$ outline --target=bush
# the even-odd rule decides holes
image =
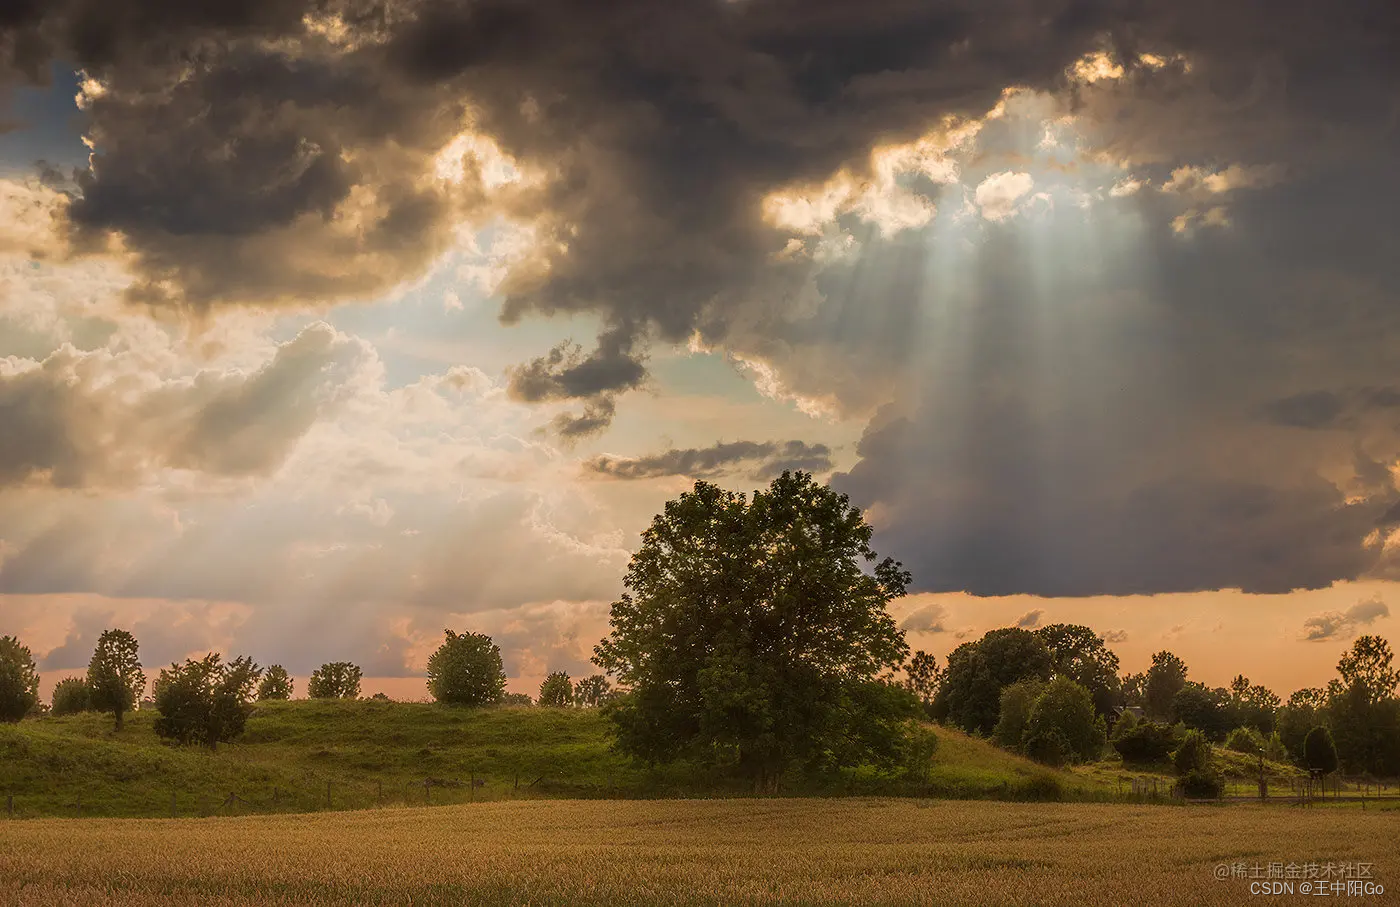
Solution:
[[[1337,770],[1339,763],[1337,752],[1329,730],[1324,726],[1316,726],[1305,737],[1303,750],[1305,767],[1312,771],[1328,774]]]
[[[1038,802],[1056,802],[1064,799],[1064,788],[1059,779],[1052,775],[1043,773],[1037,773],[1018,784],[1015,790],[1017,799]]]
[[[528,694],[508,692],[502,694],[499,704],[505,706],[530,706],[534,704],[534,700]]]
[[[1092,761],[1101,757],[1106,739],[1103,718],[1098,715],[1089,692],[1085,687],[1066,677],[1060,676],[1051,681],[1034,701],[1026,721],[1023,740],[1023,751],[1033,759],[1055,765],[1068,761]],[[1057,757],[1056,735],[1063,744],[1063,753]],[[1030,746],[1033,739],[1037,741],[1035,747]]]
[[[937,735],[931,727],[916,721],[910,721],[907,726],[905,734],[901,741],[901,758],[905,776],[914,780],[922,782],[928,779],[931,760],[936,752],[938,743]]]
[[[61,681],[55,686],[52,699],[52,715],[59,716],[80,713],[89,710],[89,692],[85,677],[72,677]]]
[[[359,697],[362,674],[360,667],[347,662],[325,663],[311,675],[308,685],[308,696],[314,699],[355,699]]]
[[[1256,756],[1264,752],[1267,744],[1262,735],[1253,727],[1241,726],[1230,732],[1226,739],[1224,744],[1227,749],[1249,755]]]
[[[154,687],[156,707],[160,713],[154,724],[156,734],[183,744],[195,743],[215,748],[218,743],[234,739],[242,733],[251,711],[255,688],[262,672],[250,658],[237,658],[225,665],[216,652],[198,661],[191,659],[161,671]]]
[[[1265,748],[1265,754],[1266,758],[1272,761],[1282,763],[1288,761],[1289,756],[1288,752],[1279,732],[1276,731],[1271,734],[1266,743]]]
[[[1185,797],[1196,799],[1218,799],[1223,795],[1225,783],[1224,777],[1220,773],[1209,770],[1194,769],[1183,775],[1180,781],[1181,791]]]
[[[1037,679],[1030,679],[1017,682],[1003,688],[1000,695],[999,719],[993,731],[993,739],[1002,747],[1009,750],[1019,752],[1025,735],[1025,730],[1033,705],[1045,689],[1045,683]]]
[[[1112,745],[1125,762],[1145,764],[1161,762],[1169,758],[1180,740],[1174,727],[1150,721],[1140,721],[1125,728],[1121,720],[1113,738]]]
[[[1187,732],[1173,755],[1173,762],[1179,776],[1185,776],[1193,772],[1210,772],[1213,763],[1211,745],[1203,733],[1194,729]]]
[[[1073,757],[1073,750],[1069,741],[1058,727],[1048,726],[1033,730],[1029,729],[1023,745],[1024,754],[1034,760],[1053,767],[1062,766]]]

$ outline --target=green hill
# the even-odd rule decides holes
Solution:
[[[153,734],[153,711],[131,714],[122,732],[113,732],[110,716],[94,714],[30,720],[0,727],[0,796],[12,796],[17,816],[169,816],[194,815],[295,812],[541,797],[686,797],[741,796],[748,792],[742,782],[685,764],[650,771],[613,752],[606,722],[595,710],[524,708],[461,709],[426,703],[303,700],[260,704],[238,743],[221,745],[216,752],[167,744]],[[939,745],[925,781],[915,782],[862,768],[791,786],[792,794],[906,794],[958,798],[1035,799],[1098,799],[1113,789],[1106,779],[1050,770],[953,730],[938,728]]]

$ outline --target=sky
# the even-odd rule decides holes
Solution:
[[[865,511],[877,549],[913,572],[913,593],[892,606],[914,647],[938,656],[996,626],[1088,623],[1135,672],[1168,647],[1210,686],[1242,673],[1281,692],[1324,684],[1357,634],[1394,636],[1400,539],[1400,7],[1387,0],[1035,0],[605,0],[26,0],[0,9],[0,634],[19,634],[51,684],[84,667],[103,628],[131,629],[149,669],[213,650],[306,674],[326,660],[360,663],[369,691],[416,699],[442,630],[486,632],[500,644],[511,689],[531,693],[549,670],[583,674],[650,518],[699,478],[747,492],[786,469],[809,470]]]

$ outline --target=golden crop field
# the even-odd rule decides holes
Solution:
[[[1400,811],[1250,806],[1191,807],[888,800],[735,800],[675,801],[523,801],[434,808],[195,820],[45,820],[0,822],[0,903],[49,907],[102,905],[553,904],[822,904],[1175,905],[1236,904],[1250,901],[1249,880],[1214,878],[1221,863],[1372,863],[1374,882],[1400,884]],[[1347,898],[1354,904],[1393,902],[1388,895]]]

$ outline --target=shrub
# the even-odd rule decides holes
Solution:
[[[360,667],[347,662],[325,663],[311,675],[308,685],[308,696],[314,699],[355,699],[359,697],[362,673]]]
[[[159,736],[176,740],[183,744],[196,743],[215,748],[219,742],[231,740],[241,734],[252,711],[251,703],[261,670],[248,657],[237,658],[225,665],[216,652],[198,661],[190,660],[161,671],[154,688],[156,706],[160,713],[154,724],[154,730]]]
[[[905,776],[921,782],[928,779],[931,760],[936,752],[938,743],[937,735],[931,727],[916,721],[910,721],[907,726],[905,734],[901,741],[901,758]]]
[[[1266,758],[1275,762],[1286,762],[1289,758],[1288,752],[1279,732],[1276,731],[1271,734],[1266,743],[1265,752]]]
[[[89,691],[85,678],[81,677],[71,677],[59,682],[55,687],[52,699],[52,714],[57,716],[81,713],[89,709]]]
[[[1262,735],[1253,727],[1241,726],[1230,732],[1225,741],[1225,747],[1230,750],[1254,756],[1261,754],[1266,749],[1266,742]]]
[[[1023,751],[1030,758],[1038,762],[1055,767],[1061,766],[1072,759],[1074,754],[1070,742],[1059,728],[1051,726],[1033,730],[1029,729],[1023,744]]]
[[[1045,773],[1036,773],[1017,785],[1015,792],[1018,799],[1039,802],[1052,802],[1064,800],[1064,788],[1059,779],[1052,775]]]
[[[1178,743],[1179,738],[1174,728],[1170,726],[1150,721],[1141,721],[1129,726],[1125,729],[1121,720],[1112,742],[1114,748],[1122,757],[1125,762],[1147,764],[1159,762],[1168,759]]]
[[[528,694],[508,692],[502,694],[499,704],[506,706],[530,706],[534,704],[534,700]]]
[[[1329,730],[1324,726],[1316,726],[1308,733],[1304,741],[1303,751],[1305,768],[1326,774],[1337,770],[1339,763],[1337,752]]]
[[[1066,761],[1092,761],[1101,757],[1106,739],[1104,720],[1098,715],[1089,691],[1083,686],[1067,677],[1059,676],[1052,680],[1035,700],[1030,710],[1024,730],[1023,749],[1032,758],[1058,765]],[[1063,742],[1063,757],[1053,763],[1056,748],[1051,741],[1053,730]],[[1029,742],[1034,738],[1041,740],[1033,752]]]
[[[1173,755],[1174,765],[1178,774],[1183,777],[1193,772],[1210,772],[1213,763],[1211,745],[1203,733],[1197,730],[1189,730]]]
[[[1001,690],[998,722],[993,731],[993,739],[1003,748],[1014,751],[1020,751],[1026,727],[1033,705],[1045,689],[1045,683],[1037,679],[1028,679],[1011,684]]]
[[[1183,775],[1180,781],[1181,790],[1184,796],[1196,799],[1218,799],[1223,795],[1225,782],[1222,774],[1210,770],[1194,769]]]

